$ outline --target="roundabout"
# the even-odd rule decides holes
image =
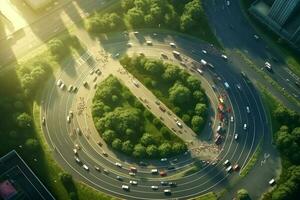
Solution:
[[[232,62],[230,58],[224,57],[221,52],[212,46],[175,33],[142,31],[138,33],[119,33],[112,35],[108,40],[92,41],[83,32],[78,33],[81,42],[87,46],[87,50],[81,57],[71,61],[57,73],[55,77],[48,81],[42,100],[41,116],[45,123],[41,125],[54,156],[60,165],[75,177],[96,189],[120,198],[131,199],[166,199],[171,198],[186,199],[198,196],[211,191],[220,191],[228,185],[237,184],[241,178],[240,174],[257,148],[269,134],[267,117],[260,97],[250,80],[238,70],[231,66]],[[111,150],[100,137],[95,127],[91,112],[92,101],[98,84],[110,75],[117,77],[144,106],[157,117],[163,119],[163,123],[187,144],[189,150],[181,155],[175,156],[163,161],[159,160],[137,160]],[[205,133],[199,137],[179,119],[174,121],[175,114],[165,106],[168,112],[162,112],[157,103],[157,98],[136,78],[123,68],[117,59],[126,54],[130,56],[142,54],[150,58],[160,59],[177,65],[199,78],[210,102],[210,108],[209,121],[204,129]],[[221,124],[225,131],[218,139],[217,129]],[[167,171],[167,176],[162,177],[151,170]],[[180,59],[174,57],[174,50],[180,54]],[[130,175],[131,167],[136,168],[137,172]],[[182,124],[182,128],[178,127],[178,121]],[[220,108],[223,116],[220,118]],[[222,111],[220,104],[224,107]]]

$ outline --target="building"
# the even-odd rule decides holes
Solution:
[[[51,3],[53,1],[51,0],[23,0],[34,10],[39,10],[45,7]]]
[[[300,50],[300,0],[256,0],[252,5],[249,10],[251,14],[255,17],[260,21],[266,25],[273,31],[287,41],[294,47],[298,50]]]
[[[7,200],[19,199],[26,200],[41,200],[39,199],[48,200],[55,200],[55,199],[43,184],[19,155],[14,150],[0,158],[0,199]]]

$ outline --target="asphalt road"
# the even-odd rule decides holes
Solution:
[[[281,56],[269,47],[263,40],[263,38],[255,39],[254,34],[258,35],[244,16],[244,15],[240,6],[240,1],[231,1],[229,6],[226,5],[227,0],[216,0],[212,1],[203,1],[204,6],[211,26],[224,47],[228,55],[233,55],[236,49],[241,51],[255,63],[258,69],[262,70],[282,87],[281,90],[285,90],[298,101],[300,100],[300,89],[295,85],[295,81],[299,82],[300,78],[289,69]],[[299,111],[300,107],[290,102],[282,95],[282,91],[279,91],[269,84],[259,75],[251,69],[247,69],[243,63],[237,68],[244,69],[254,79],[264,85],[287,106],[292,109]],[[264,66],[265,61],[271,63],[273,72],[269,72]],[[238,59],[236,56],[232,59]]]
[[[44,94],[41,115],[46,117],[46,124],[43,128],[47,139],[53,150],[53,155],[62,166],[76,177],[97,189],[118,197],[129,199],[162,199],[175,198],[186,199],[212,191],[219,191],[223,188],[239,181],[239,172],[226,173],[222,163],[227,159],[233,164],[237,163],[243,169],[250,158],[261,139],[270,139],[266,115],[261,100],[252,84],[245,80],[235,68],[231,67],[231,63],[222,59],[219,51],[203,43],[168,33],[159,33],[154,37],[151,32],[141,32],[137,38],[132,33],[128,39],[120,34],[112,35],[109,41],[102,42],[100,47],[99,42],[90,40],[84,31],[77,31],[78,36],[89,49],[88,54],[92,56],[88,61],[84,61],[87,54],[71,61],[48,82],[48,86]],[[120,65],[111,55],[128,52],[129,54],[143,52],[146,56],[159,58],[162,51],[168,55],[168,62],[179,63],[172,55],[172,48],[168,45],[171,41],[177,43],[177,48],[188,67],[188,71],[199,77],[210,97],[213,106],[217,96],[223,95],[227,106],[233,108],[229,116],[234,116],[234,122],[227,125],[223,143],[220,147],[213,146],[213,141],[205,141],[217,157],[207,157],[192,150],[185,155],[177,155],[177,162],[172,162],[173,158],[166,162],[154,161],[147,161],[148,167],[141,167],[137,165],[137,161],[112,151],[104,144],[101,148],[97,144],[100,139],[91,119],[90,105],[94,92],[93,87],[94,83],[93,79],[97,76],[97,82],[104,80],[109,74],[117,75],[136,97],[144,96],[151,111],[157,116],[162,115],[166,126],[179,130],[172,118],[161,113],[154,102],[155,98],[147,89],[140,84],[138,88],[133,84],[131,76],[125,73]],[[214,70],[204,67],[204,76],[190,69],[191,63],[199,63],[202,58],[216,66]],[[62,79],[68,88],[69,84],[76,85],[79,89],[77,93],[70,93],[65,90],[63,91],[56,86],[56,79]],[[89,173],[75,162],[73,150],[75,144],[80,144],[79,159],[90,167]],[[177,183],[177,187],[171,188],[172,196],[165,196],[162,190],[170,187],[160,185],[160,180],[171,180]],[[188,176],[180,177],[180,173],[191,168],[194,162],[200,162],[204,164],[200,170]],[[156,175],[151,175],[150,170],[154,168],[166,170],[171,164],[176,170],[168,171],[168,176],[163,178]],[[265,175],[263,181],[256,186],[266,188],[265,183],[275,175],[275,170]],[[138,186],[130,186],[130,193],[121,189],[122,184],[129,185],[129,180],[138,180]],[[187,142],[193,134],[188,127],[183,127],[188,131],[178,135]],[[264,166],[255,168],[256,173],[268,167],[276,158],[271,156]],[[139,169],[135,177],[130,177],[127,170],[131,166],[135,166]],[[100,76],[90,75],[90,71],[95,68],[100,68],[102,72]],[[74,116],[70,124],[65,121],[70,109],[74,112]],[[73,130],[79,126],[83,133],[82,137],[78,135]],[[153,40],[153,46],[144,45],[147,39]],[[85,79],[91,88],[85,88],[81,85]],[[224,85],[225,81],[229,83],[231,89],[225,90]],[[114,165],[115,161],[123,164],[123,168],[119,168]],[[159,189],[155,191],[150,188],[151,185],[159,185]],[[116,180],[117,174],[124,178],[123,182]],[[242,127],[245,122],[249,126],[246,132]],[[234,140],[234,133],[239,133],[239,140]],[[102,172],[95,171],[94,166],[99,166]],[[103,169],[107,169],[111,172],[107,174],[103,173]],[[103,156],[102,151],[109,153],[108,157]],[[211,84],[216,86],[216,91],[212,91]],[[205,49],[208,53],[204,55],[200,49]],[[128,40],[132,43],[132,47],[127,47]],[[251,112],[247,113],[246,106],[250,107]],[[241,90],[237,88],[237,84],[241,85]],[[222,80],[215,79],[218,75]],[[212,121],[214,125],[219,121]]]

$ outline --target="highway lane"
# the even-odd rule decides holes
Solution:
[[[71,171],[77,178],[100,190],[116,196],[131,199],[138,199],[149,198],[153,199],[170,198],[162,194],[162,187],[157,192],[150,189],[150,185],[159,185],[161,178],[157,176],[153,176],[148,173],[138,174],[135,178],[140,179],[137,187],[132,186],[130,192],[125,192],[120,188],[121,183],[115,179],[117,174],[123,174],[125,183],[129,181],[127,170],[115,168],[114,163],[117,157],[111,158],[115,155],[107,151],[111,155],[107,158],[113,162],[110,162],[101,155],[102,149],[96,145],[94,141],[83,136],[70,137],[69,132],[77,126],[84,127],[85,121],[92,120],[84,115],[79,116],[75,115],[73,120],[69,126],[66,121],[66,115],[70,109],[74,110],[78,96],[83,96],[87,98],[91,98],[93,89],[87,90],[81,87],[83,80],[88,80],[89,84],[93,76],[88,75],[92,66],[83,65],[79,66],[75,65],[76,75],[71,77],[67,71],[70,67],[63,68],[63,71],[56,75],[68,84],[76,82],[79,86],[79,90],[77,94],[70,94],[57,88],[54,80],[48,81],[53,90],[45,92],[45,102],[49,103],[46,115],[48,131],[45,129],[48,141],[51,138],[56,147],[57,151],[66,161],[59,160],[61,164]],[[224,148],[219,157],[220,161],[214,166],[207,164],[198,172],[180,179],[174,179],[178,183],[178,187],[172,189],[172,198],[186,198],[214,190],[219,190],[227,184],[234,177],[238,177],[237,173],[230,174],[225,173],[222,163],[227,159],[241,163],[249,159],[249,155],[254,150],[258,140],[257,135],[252,135],[254,123],[253,119],[246,114],[244,100],[249,98],[250,109],[255,113],[255,107],[260,105],[255,105],[251,96],[251,93],[254,88],[248,88],[241,82],[245,94],[241,94],[236,92],[232,92],[236,83],[234,79],[235,75],[230,75],[227,65],[222,59],[216,58],[212,54],[215,63],[216,71],[223,78],[222,82],[218,83],[218,91],[225,91],[223,84],[224,80],[228,81],[232,87],[228,93],[228,98],[232,101],[234,112],[240,113],[240,117],[234,116],[236,122],[227,129],[230,130],[240,131],[241,127],[240,121],[247,119],[250,126],[246,139],[240,132],[240,137],[238,142],[234,141],[232,133],[227,133],[224,143]],[[75,143],[80,143],[83,149],[79,151],[79,157],[90,166],[90,172],[88,173],[75,163],[72,149]],[[157,45],[155,40],[153,47],[138,46],[138,43],[134,43],[134,47],[129,51],[143,51],[148,56],[159,56],[160,52],[155,49]],[[109,175],[97,172],[93,168],[94,164],[103,168],[112,169]],[[205,70],[205,76],[211,84],[215,72],[209,72]],[[103,74],[110,73],[112,66],[108,65],[100,69]],[[171,51],[168,45],[160,44],[159,48],[167,52]],[[196,49],[195,59],[198,60],[204,56]],[[261,123],[258,117],[256,124],[257,129],[260,131]],[[144,180],[139,177],[146,177],[150,180]],[[175,42],[180,46],[180,40]],[[195,160],[189,157],[191,163]],[[151,167],[143,168],[145,171]],[[116,49],[121,49],[122,45]],[[184,161],[186,156],[182,156]],[[175,174],[181,170],[176,170]],[[50,100],[51,94],[53,96]],[[130,165],[125,164],[126,167]]]
[[[212,26],[215,31],[217,36],[225,47],[228,54],[233,54],[236,49],[240,50],[256,64],[257,68],[262,70],[275,81],[279,83],[279,85],[296,99],[300,101],[300,90],[294,83],[300,79],[289,70],[281,56],[267,46],[267,44],[261,39],[255,39],[254,36],[256,32],[247,21],[242,13],[239,1],[231,1],[230,6],[226,6],[226,0],[221,0],[219,1],[205,1],[204,4],[205,9]],[[270,72],[265,69],[264,64],[267,60],[271,64],[274,72]],[[254,77],[262,84],[265,85],[265,80],[256,75],[252,71]],[[277,96],[281,96],[281,99],[286,99],[278,92],[273,92]],[[284,102],[287,106],[291,107],[291,103]],[[268,85],[271,89],[271,93],[275,89]],[[294,105],[292,108],[300,108]],[[242,69],[242,65],[238,67]]]

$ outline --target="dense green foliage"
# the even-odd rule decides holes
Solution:
[[[294,111],[289,110],[270,96],[265,95],[265,99],[268,99],[269,105],[271,112],[272,120],[275,130],[274,138],[277,147],[281,154],[282,160],[283,170],[277,185],[275,189],[271,192],[264,194],[263,199],[266,200],[292,200],[297,199],[300,195],[300,143],[300,115]]]
[[[99,132],[105,142],[112,146],[112,148],[122,152],[128,155],[133,155],[134,157],[141,158],[147,157],[151,158],[160,157],[158,156],[165,157],[182,153],[186,150],[186,145],[177,136],[172,134],[169,129],[161,124],[159,120],[152,115],[130,92],[127,88],[120,83],[117,78],[111,76],[99,84],[93,100],[93,105],[92,112],[96,128]]]
[[[105,33],[113,31],[120,31],[125,29],[138,28],[166,28],[191,34],[213,43],[218,44],[217,40],[214,36],[208,24],[207,19],[200,0],[121,0],[121,7],[109,13],[103,14],[97,13],[89,18],[87,21],[87,30],[93,33]]]
[[[247,190],[243,189],[241,189],[237,191],[237,200],[250,200],[250,197]]]
[[[207,107],[208,101],[204,91],[201,87],[201,83],[198,78],[188,73],[184,70],[175,65],[163,62],[159,60],[149,59],[143,56],[135,56],[131,58],[125,55],[120,61],[123,66],[138,79],[144,84],[163,102],[187,124],[197,133],[199,134],[205,123],[207,116]]]

